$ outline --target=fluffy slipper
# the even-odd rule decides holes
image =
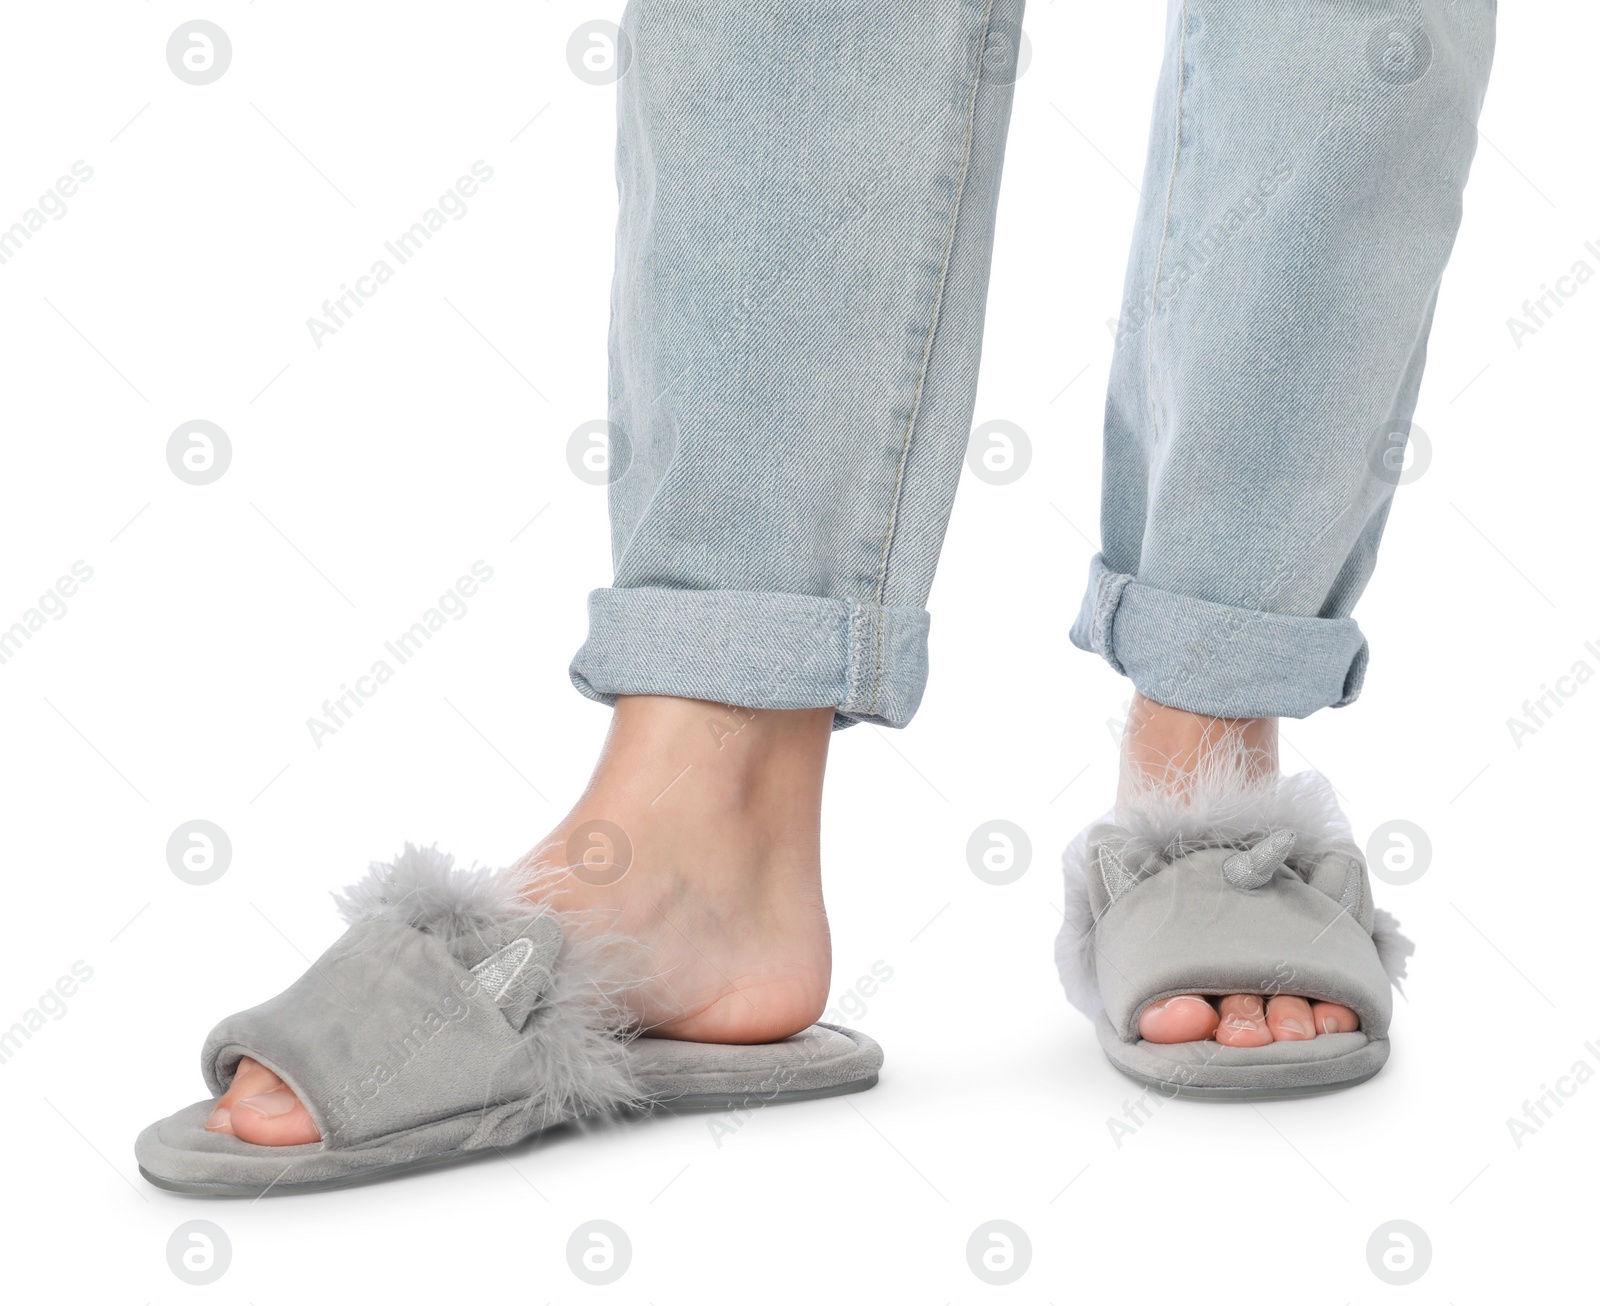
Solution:
[[[1376,1074],[1388,1057],[1393,984],[1398,989],[1412,945],[1373,900],[1366,866],[1326,779],[1314,772],[1249,783],[1236,760],[1204,770],[1177,790],[1149,784],[1113,812],[1081,833],[1065,854],[1066,918],[1057,941],[1057,964],[1069,1000],[1093,1020],[1106,1055],[1124,1073],[1171,1096],[1228,1100],[1299,1096],[1352,1086]],[[1139,1037],[1139,1016],[1149,1005],[1179,994],[1289,994],[1346,1005],[1360,1017],[1360,1030],[1245,1049],[1207,1041],[1159,1045]]]
[[[134,1144],[140,1171],[155,1186],[195,1196],[252,1197],[338,1187],[450,1160],[485,1155],[567,1121],[658,1108],[724,1110],[859,1091],[874,1085],[883,1056],[877,1044],[860,1033],[820,1023],[780,1043],[723,1045],[634,1037],[618,997],[626,987],[628,940],[572,929],[573,919],[527,898],[528,880],[505,873],[453,870],[449,856],[410,846],[391,864],[379,864],[337,900],[349,928],[291,987],[267,1002],[224,1019],[205,1040],[200,1065],[210,1097],[147,1127]],[[204,1122],[246,1055],[280,1075],[320,1129],[321,1141],[297,1146],[260,1146],[204,1129]]]

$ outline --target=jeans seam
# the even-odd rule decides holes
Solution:
[[[1157,415],[1153,374],[1153,337],[1159,305],[1159,287],[1164,264],[1165,252],[1170,238],[1174,191],[1181,157],[1184,98],[1187,82],[1188,1],[1182,0],[1180,10],[1180,41],[1178,55],[1178,85],[1175,100],[1173,128],[1174,134],[1173,156],[1163,212],[1162,232],[1151,291],[1151,309],[1145,332],[1145,379],[1153,442],[1159,443],[1160,435]]]
[[[885,590],[888,564],[897,523],[907,461],[921,402],[942,306],[943,296],[958,229],[960,211],[969,170],[974,136],[977,99],[982,80],[983,61],[994,0],[985,0],[978,36],[976,56],[969,87],[965,129],[959,168],[940,270],[934,292],[921,363],[904,432],[873,595],[873,602],[881,608]],[[869,711],[876,708],[883,667],[883,623],[880,616],[878,624],[873,685]]]
[[[867,605],[852,601],[848,624],[848,635],[850,664],[846,694],[846,710],[855,711],[861,692],[861,683],[864,673],[868,640],[864,627],[868,612]]]
[[[1091,628],[1091,642],[1118,674],[1128,674],[1116,656],[1114,646],[1114,628],[1116,616],[1128,586],[1134,582],[1134,578],[1124,573],[1109,572],[1100,578]]]

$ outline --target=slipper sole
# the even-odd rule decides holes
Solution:
[[[460,1115],[353,1148],[327,1148],[322,1142],[286,1147],[259,1146],[202,1129],[215,1099],[195,1103],[144,1129],[134,1146],[142,1177],[157,1188],[193,1197],[235,1199],[324,1191],[378,1182],[403,1174],[503,1155],[504,1149],[463,1146],[492,1113],[514,1114],[524,1104],[512,1103]],[[646,1098],[638,1105],[612,1114],[616,1117],[751,1110],[769,1105],[818,1099],[864,1091],[876,1085],[884,1054],[876,1041],[856,1031],[821,1023],[775,1045],[725,1045],[642,1038],[628,1044],[629,1059]],[[556,1121],[528,1133],[530,1138],[572,1122]]]
[[[1103,1012],[1096,1019],[1096,1033],[1109,1062],[1124,1075],[1167,1096],[1198,1101],[1263,1101],[1319,1095],[1352,1087],[1373,1078],[1387,1061],[1391,1044],[1387,1038],[1371,1039],[1363,1031],[1323,1035],[1301,1042],[1272,1043],[1261,1048],[1230,1048],[1210,1040],[1176,1044],[1157,1044],[1143,1040],[1124,1042]]]

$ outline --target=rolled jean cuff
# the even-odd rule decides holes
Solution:
[[[1078,648],[1101,654],[1114,669],[1130,678],[1143,696],[1168,707],[1219,717],[1305,717],[1324,707],[1348,705],[1359,694],[1368,658],[1367,642],[1354,619],[1289,616],[1192,598],[1146,585],[1130,575],[1111,571],[1098,553],[1091,563],[1089,585],[1070,638]]]
[[[608,587],[590,592],[588,637],[569,668],[572,682],[587,697],[610,704],[619,695],[652,694],[695,698],[742,707],[772,709],[835,708],[835,726],[865,721],[896,727],[907,724],[918,707],[926,684],[928,615],[924,609],[782,593]]]

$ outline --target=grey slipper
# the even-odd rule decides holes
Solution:
[[[224,1019],[205,1040],[200,1065],[211,1096],[147,1127],[134,1144],[140,1172],[158,1187],[196,1196],[255,1197],[339,1187],[451,1160],[484,1156],[567,1121],[650,1110],[726,1110],[861,1091],[875,1084],[883,1053],[873,1040],[851,1030],[819,1024],[781,1042],[763,1045],[721,1045],[629,1036],[628,1018],[617,1000],[629,941],[563,928],[571,920],[524,897],[527,882],[483,871],[454,871],[449,856],[409,846],[393,864],[378,864],[338,901],[350,928],[292,986],[267,1002]],[[309,1111],[322,1136],[317,1143],[280,1147],[255,1145],[202,1127],[246,1054],[281,1076]]]
[[[1392,984],[1398,988],[1412,947],[1391,916],[1373,904],[1365,859],[1353,842],[1328,782],[1314,771],[1254,784],[1239,784],[1224,767],[1196,780],[1176,801],[1150,790],[1082,833],[1064,858],[1068,907],[1055,951],[1067,997],[1094,1020],[1101,1045],[1114,1067],[1165,1094],[1214,1101],[1302,1096],[1351,1086],[1374,1076],[1388,1058]],[[1162,1045],[1139,1038],[1138,1017],[1152,1003],[1181,994],[1220,996],[1234,993],[1291,994],[1348,1005],[1360,1017],[1360,1030],[1252,1048],[1227,1047],[1212,1040]]]

